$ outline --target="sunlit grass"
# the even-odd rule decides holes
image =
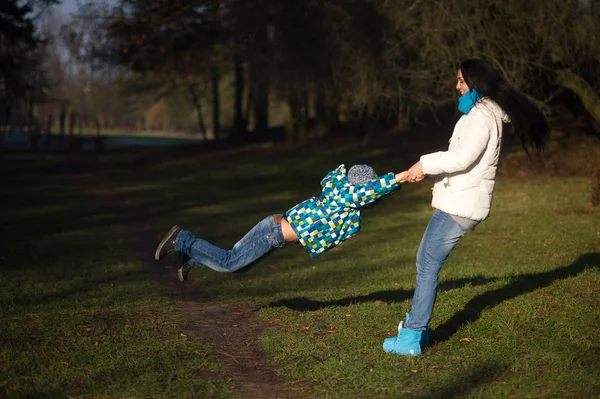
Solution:
[[[220,301],[245,303],[260,309],[256,314],[273,325],[261,339],[280,373],[290,379],[315,380],[315,396],[368,397],[396,397],[402,393],[415,397],[462,395],[472,397],[545,397],[550,396],[585,397],[598,392],[599,355],[595,344],[600,338],[600,313],[597,307],[600,254],[600,214],[589,205],[589,179],[585,177],[560,178],[534,177],[528,179],[503,177],[498,182],[491,218],[463,238],[441,272],[440,290],[432,324],[434,344],[419,358],[404,358],[385,354],[381,349],[383,339],[394,334],[397,323],[409,309],[415,277],[415,257],[418,244],[432,211],[429,205],[431,182],[408,186],[363,213],[363,231],[334,250],[312,261],[302,248],[289,244],[266,257],[245,274],[221,274],[205,269],[192,270],[190,282]],[[318,195],[320,179],[336,162],[316,156],[309,161],[287,154],[281,170],[267,179],[244,174],[256,168],[256,160],[241,160],[229,169],[222,164],[199,166],[211,171],[181,185],[166,181],[183,205],[190,206],[191,192],[200,187],[221,187],[213,201],[228,206],[229,214],[218,213],[218,220],[208,214],[177,209],[154,215],[153,224],[163,229],[176,222],[223,247],[229,247],[266,214],[282,212],[310,195]],[[397,169],[392,150],[374,149],[375,163],[381,173]],[[339,150],[339,162],[353,163],[359,153]],[[206,198],[198,197],[198,202],[205,203]]]
[[[462,239],[440,273],[440,289],[431,325],[433,342],[419,358],[406,358],[385,354],[381,348],[383,339],[394,334],[398,323],[409,309],[415,278],[415,254],[431,213],[431,181],[407,186],[363,212],[362,232],[313,261],[301,247],[289,244],[271,253],[243,273],[223,274],[200,268],[192,271],[188,283],[221,302],[246,304],[271,326],[260,339],[277,372],[288,379],[314,381],[314,397],[500,397],[595,397],[599,391],[600,351],[599,267],[600,263],[600,212],[590,206],[589,180],[586,176],[562,177],[499,177],[491,217]],[[17,156],[4,162],[10,188],[3,232],[12,238],[2,243],[2,270],[0,274],[2,317],[10,322],[0,329],[3,392],[53,396],[62,391],[72,396],[182,396],[231,397],[231,386],[202,374],[220,370],[209,349],[178,334],[185,322],[172,313],[172,301],[162,295],[151,277],[143,273],[127,243],[127,230],[114,210],[88,200],[70,185],[39,172],[62,163],[61,157],[24,158],[34,164],[28,169],[16,168]],[[206,160],[186,153],[185,162],[174,163],[172,155],[145,160],[144,154],[122,153],[96,159],[86,179],[118,190],[143,208],[157,239],[175,223],[220,246],[230,247],[267,214],[282,213],[309,196],[319,194],[321,177],[341,163],[370,163],[381,173],[407,168],[418,155],[394,147],[348,145],[311,152],[297,150]]]

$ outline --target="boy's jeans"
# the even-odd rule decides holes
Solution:
[[[229,250],[224,250],[202,239],[196,238],[190,231],[182,230],[177,236],[175,243],[175,250],[185,254],[191,259],[187,262],[192,266],[205,266],[220,272],[233,272],[246,266],[276,248],[281,246],[285,243],[280,222],[275,222],[275,216],[281,215],[273,215],[265,218],[253,228]]]
[[[438,275],[445,261],[460,238],[467,230],[461,226],[448,214],[436,209],[424,233],[417,255],[417,274],[416,285],[413,297],[409,320],[405,325],[408,330],[424,331],[429,324],[437,293],[438,281]]]

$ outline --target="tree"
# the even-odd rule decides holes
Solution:
[[[118,44],[119,61],[128,66],[141,77],[156,84],[164,95],[180,87],[185,87],[190,94],[190,99],[196,106],[200,130],[204,131],[204,123],[197,88],[204,86],[205,82],[212,82],[213,124],[213,133],[218,139],[220,128],[219,112],[220,94],[220,70],[229,64],[229,53],[226,45],[228,32],[223,26],[224,8],[217,1],[179,1],[176,6],[170,3],[156,0],[152,1],[124,0],[119,18],[111,26],[111,32]]]
[[[476,57],[490,60],[514,84],[528,92],[551,116],[561,108],[548,105],[567,89],[575,94],[596,124],[596,132],[600,134],[600,2],[593,0],[588,1],[538,0],[523,2],[506,2],[498,0],[456,0],[431,4],[416,0],[388,2],[378,1],[383,14],[388,15],[394,24],[394,33],[388,42],[389,61],[384,68],[398,78],[398,98],[408,107],[422,108],[438,106],[453,100],[451,85],[453,84],[452,74],[459,60]],[[600,156],[597,155],[593,186],[594,198],[600,198]]]
[[[36,33],[34,22],[36,18],[34,14],[34,6],[42,6],[54,3],[57,0],[31,1],[6,0],[0,3],[0,103],[2,107],[2,112],[0,116],[1,126],[10,126],[14,108],[28,96],[31,100],[41,92],[39,71],[37,67],[39,58],[39,49],[40,39]]]

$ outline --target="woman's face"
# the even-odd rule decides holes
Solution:
[[[456,89],[460,94],[462,96],[470,90],[468,86],[464,80],[461,70],[459,68],[457,75],[457,80]]]

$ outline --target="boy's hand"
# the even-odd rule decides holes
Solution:
[[[405,172],[397,173],[395,176],[396,182],[399,184],[403,183],[407,181],[407,171],[403,171]]]

